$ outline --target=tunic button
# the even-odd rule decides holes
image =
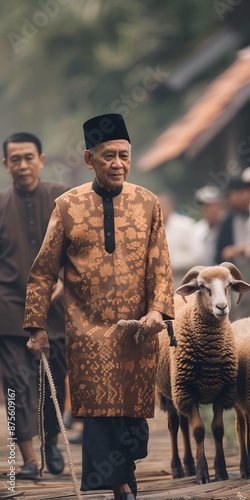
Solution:
[[[30,242],[31,245],[35,245],[36,244],[36,240],[34,239],[33,238]]]
[[[107,219],[111,219],[111,217],[112,217],[110,213],[107,213],[106,217]]]
[[[110,198],[108,196],[107,198],[106,196],[105,201],[110,202]]]
[[[34,220],[30,220],[29,223],[31,225],[35,224],[34,223]]]
[[[112,233],[110,232],[108,232],[106,233],[107,237],[111,237],[112,235]]]

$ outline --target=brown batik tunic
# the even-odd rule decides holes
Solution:
[[[158,353],[158,335],[147,335],[140,344],[135,343],[133,335],[116,330],[115,325],[119,319],[139,319],[150,310],[159,310],[165,317],[174,318],[172,273],[160,207],[157,197],[148,190],[129,183],[124,183],[122,188],[117,188],[113,191],[105,191],[94,181],[72,189],[57,199],[42,247],[31,270],[27,292],[25,327],[45,328],[45,321],[53,285],[56,281],[61,264],[65,265],[65,310],[67,355],[73,415],[77,417],[97,416],[124,416],[149,418],[154,416],[154,382]]]

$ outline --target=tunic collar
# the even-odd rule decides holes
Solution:
[[[96,179],[93,182],[92,187],[96,194],[97,194],[103,198],[105,197],[112,198],[116,197],[118,195],[122,192],[123,186],[124,185],[119,186],[116,188],[110,191],[101,187],[98,183]]]
[[[25,198],[29,198],[33,196],[38,192],[40,185],[40,179],[37,185],[33,190],[29,191],[22,190],[14,183],[13,185],[15,193],[19,195],[20,197]]]

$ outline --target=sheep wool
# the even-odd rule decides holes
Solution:
[[[250,478],[250,460],[249,437],[250,407],[250,317],[246,317],[233,322],[232,327],[235,337],[236,348],[238,360],[237,389],[237,394],[235,406],[236,417],[235,424],[239,447],[240,457],[240,472],[242,478]]]
[[[172,398],[177,409],[186,416],[191,409],[193,400],[200,404],[206,404],[213,403],[217,397],[225,409],[233,408],[236,396],[237,359],[236,355],[234,336],[227,317],[219,321],[204,311],[201,302],[201,297],[198,291],[195,305],[191,310],[188,304],[177,314],[174,324],[174,330],[178,345],[177,349],[171,351],[172,377]]]

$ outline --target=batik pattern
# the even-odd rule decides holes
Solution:
[[[173,280],[160,206],[157,198],[149,190],[124,182],[122,193],[113,198],[115,218],[115,251],[110,254],[104,248],[103,199],[93,191],[92,184],[88,183],[69,191],[57,199],[55,208],[50,221],[43,245],[31,270],[27,291],[25,327],[44,327],[51,292],[62,263],[65,267],[65,308],[67,355],[73,415],[78,417],[91,416],[111,416],[152,417],[154,412],[154,382],[158,353],[158,335],[149,335],[137,345],[132,335],[116,329],[115,325],[119,319],[139,319],[150,310],[157,310],[170,317],[174,317],[173,300]]]

